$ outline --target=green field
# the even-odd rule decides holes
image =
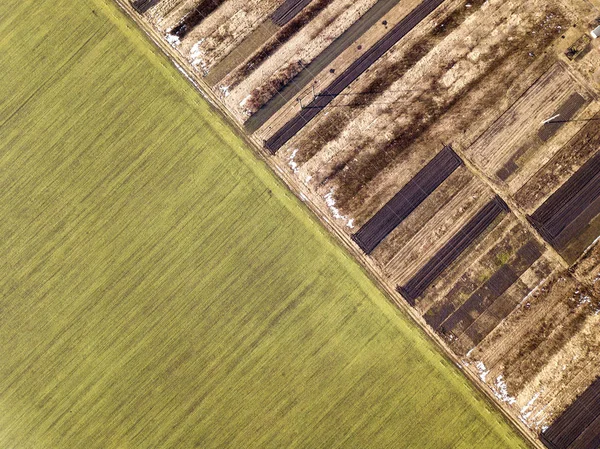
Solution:
[[[0,176],[0,449],[221,447],[234,448],[460,448],[503,449],[526,446],[412,323],[395,311],[362,272],[203,101],[185,80],[108,1],[0,1]]]

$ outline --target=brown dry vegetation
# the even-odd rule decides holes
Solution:
[[[394,49],[402,54],[398,60],[391,58],[371,69],[372,74],[371,81],[364,87],[352,94],[349,101],[343,101],[343,105],[338,103],[336,108],[321,120],[297,145],[299,149],[295,161],[300,164],[305,163],[327,144],[339,137],[348,124],[359,114],[361,110],[377,101],[390,87],[438,45],[444,38],[461,25],[468,16],[476,12],[486,0],[465,1],[459,8],[452,11],[424,37],[411,44],[408,49]],[[392,49],[390,56],[395,53]],[[469,9],[464,6],[470,4]]]
[[[235,88],[243,79],[247,77],[256,70],[277,50],[284,45],[318,15],[324,9],[334,0],[318,0],[311,3],[293,19],[287,24],[270,39],[256,52],[228,76],[224,83],[231,89]],[[326,22],[321,27],[321,31],[330,24]]]
[[[593,119],[574,137],[546,164],[516,193],[515,199],[522,208],[528,212],[532,212],[537,207],[587,160],[600,149],[600,127],[597,122],[600,118],[600,114],[596,114]]]
[[[304,62],[300,60],[293,62],[291,62],[284,67],[276,71],[269,79],[266,83],[257,88],[252,91],[248,98],[244,100],[242,105],[248,115],[249,115],[255,112],[281,89],[296,75],[304,68]]]
[[[412,100],[410,110],[391,106],[389,112],[382,114],[390,116],[388,122],[394,123],[394,117],[401,113],[405,116],[403,123],[395,126],[391,132],[392,136],[388,141],[372,147],[372,139],[365,136],[355,146],[353,151],[345,158],[337,163],[338,180],[335,198],[339,208],[345,213],[350,213],[355,205],[365,200],[358,194],[361,188],[372,180],[392,162],[397,163],[399,158],[437,121],[459,103],[462,97],[472,90],[485,89],[492,104],[521,73],[514,68],[532,63],[534,58],[528,57],[528,53],[541,53],[557,36],[557,27],[567,23],[566,19],[558,12],[545,11],[544,18],[528,30],[523,31],[511,41],[491,46],[486,54],[482,55],[480,60],[478,74],[466,84],[448,96],[448,87],[442,83],[444,73],[456,66],[459,61],[452,61],[437,70],[433,67],[423,81],[422,93]],[[502,69],[506,70],[503,85],[494,85],[489,82],[489,74],[497,74]],[[475,119],[481,111],[476,109],[471,109],[463,114],[465,124]],[[531,42],[527,34],[537,29],[537,39]],[[482,110],[494,107],[490,104],[480,104]],[[457,132],[463,123],[458,123]],[[330,179],[337,177],[333,174]]]

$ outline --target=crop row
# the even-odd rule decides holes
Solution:
[[[589,207],[594,205],[595,201],[600,197],[600,151],[589,160],[576,172],[528,218],[530,222],[551,245],[561,247],[566,243],[561,235],[567,231],[567,227],[576,221],[578,217],[584,214]],[[586,223],[578,222],[576,227],[580,230]],[[574,233],[574,229],[569,229],[569,235]]]
[[[500,197],[496,197],[489,202],[455,235],[418,271],[416,275],[412,278],[403,286],[398,286],[397,290],[410,304],[414,306],[416,300],[439,275],[451,264],[488,228],[503,211],[509,211],[508,207]]]
[[[442,183],[462,164],[462,160],[455,153],[450,146],[446,146],[422,169],[388,202],[351,237],[366,254],[370,254],[379,244],[388,235],[407,217]]]
[[[408,33],[439,6],[444,0],[424,0],[382,38],[356,60],[306,107],[304,108],[266,141],[265,146],[273,155],[309,122],[338,95]]]
[[[599,444],[600,432],[600,379],[598,379],[568,407],[562,415],[557,418],[551,426],[542,433],[541,438],[542,442],[550,449],[597,449]]]

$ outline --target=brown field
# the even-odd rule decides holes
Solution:
[[[600,150],[600,43],[587,37],[600,15],[598,0],[447,0],[423,19],[407,25],[409,31],[371,65],[343,84],[345,70],[362,62],[398,26],[402,26],[422,1],[397,2],[376,24],[358,34],[333,60],[325,58],[335,42],[375,5],[375,0],[314,0],[283,26],[274,25],[269,16],[284,1],[228,0],[174,46],[208,83],[233,120],[247,124],[249,119],[258,123],[249,137],[258,144],[276,140],[280,130],[293,129],[268,163],[345,238],[353,235],[405,187],[448,144],[465,163],[429,190],[425,199],[390,226],[400,222],[362,261],[391,290],[407,283],[465,231],[465,226],[495,197],[510,210],[494,216],[462,252],[450,258],[415,299],[395,295],[394,301],[415,306],[410,309],[470,373],[474,373],[512,416],[537,433],[547,426],[600,374],[600,299],[600,249],[595,240],[600,232],[600,218],[587,209],[584,225],[565,251],[551,247],[527,219]],[[143,16],[163,35],[180,21],[193,2],[164,0]],[[312,101],[321,102],[332,85],[344,85],[310,114],[310,120],[286,129],[286,125],[304,115]],[[307,74],[306,66],[318,60],[332,61]]]
[[[542,122],[556,115],[560,107],[574,95],[584,99],[586,104],[591,98],[569,73],[567,68],[562,63],[557,63],[537,80],[525,94],[507,111],[472,145],[465,152],[477,167],[491,178],[506,182],[522,170],[527,171],[529,175],[539,167],[542,158],[547,160],[553,156],[549,148],[545,147],[539,133],[544,128]],[[519,186],[511,183],[511,191],[517,190]]]

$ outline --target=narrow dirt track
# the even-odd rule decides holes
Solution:
[[[265,146],[273,155],[292,137],[298,132],[324,108],[338,95],[409,32],[438,7],[442,4],[444,0],[425,0],[412,11],[389,32],[367,51],[362,55],[310,103],[307,107],[302,110],[271,137],[267,141]]]

